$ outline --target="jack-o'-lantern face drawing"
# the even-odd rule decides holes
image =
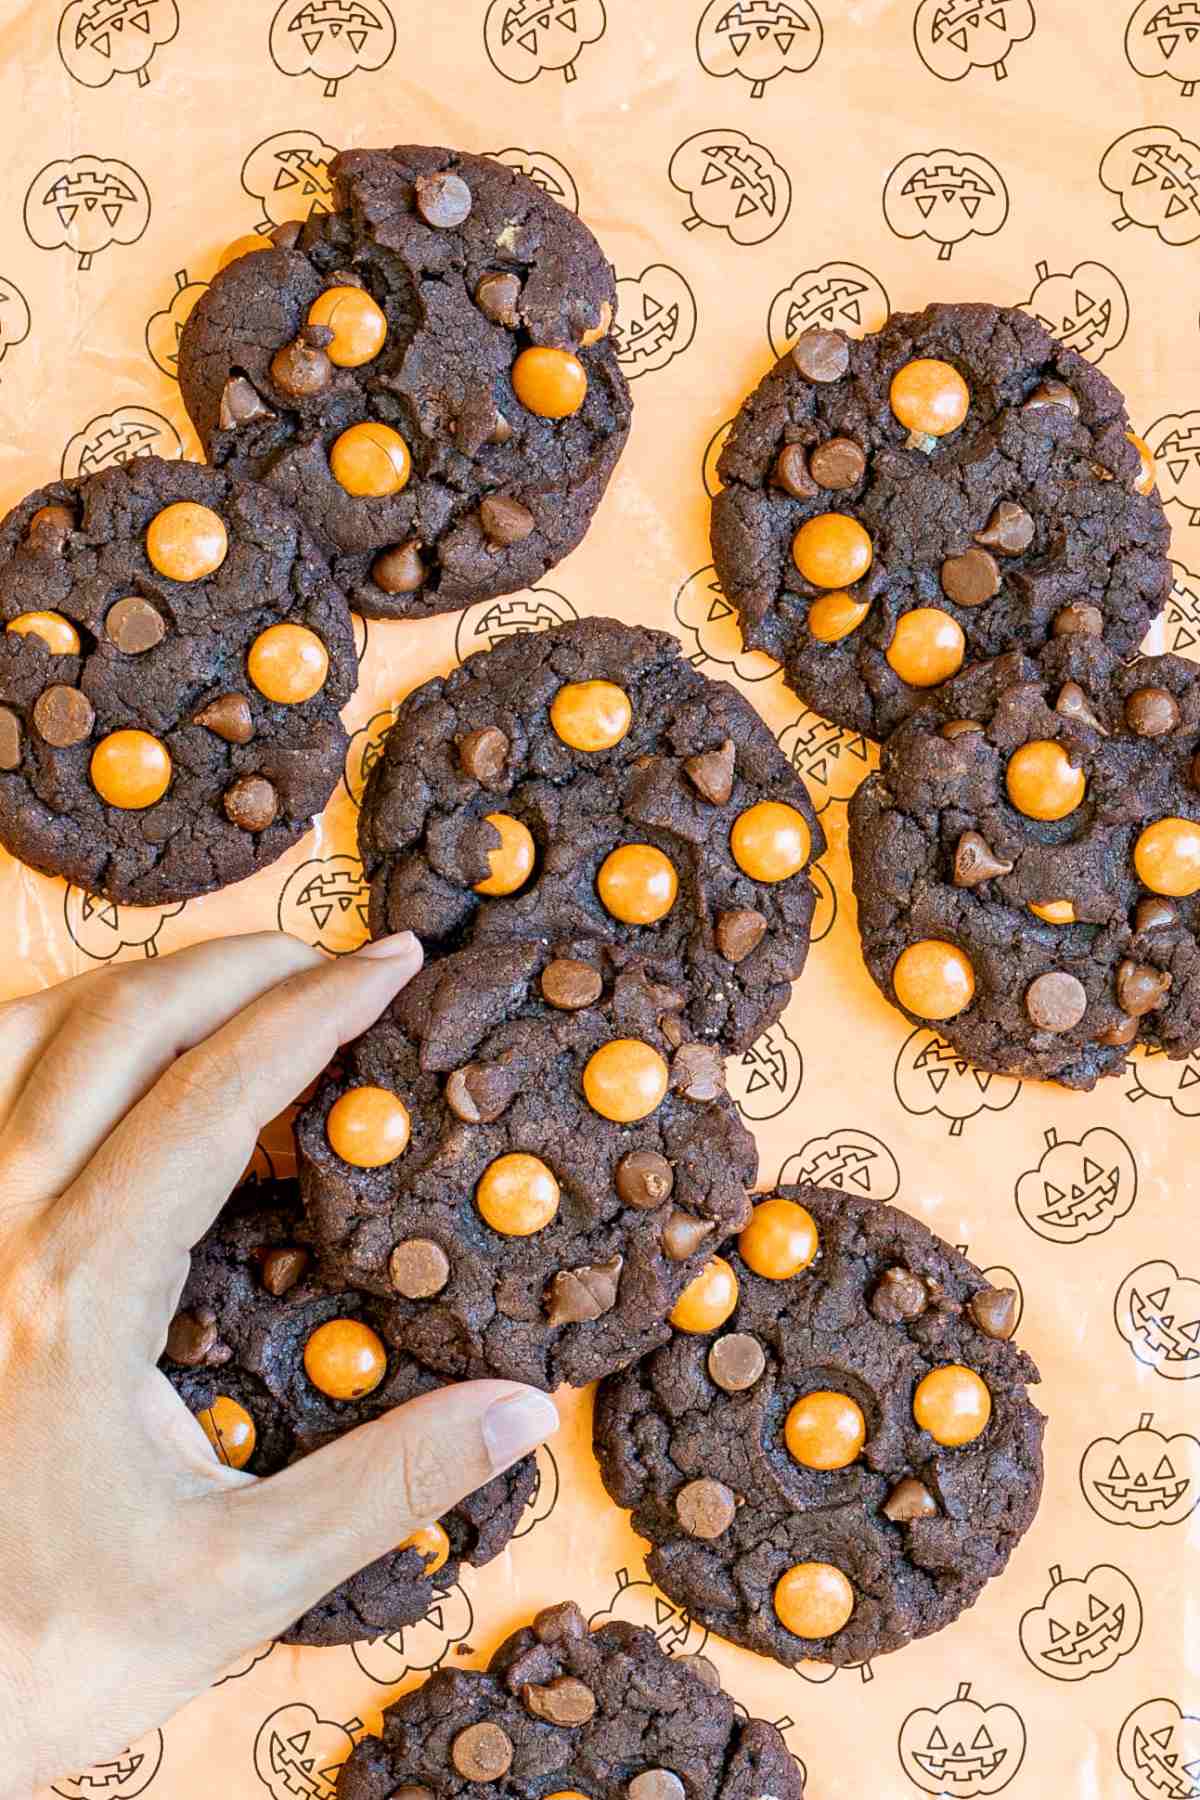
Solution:
[[[491,0],[484,18],[484,44],[489,59],[496,71],[513,83],[525,84],[547,71],[560,72],[568,83],[577,79],[576,62],[584,47],[601,39],[607,23],[603,0]]]
[[[175,39],[180,23],[177,0],[70,0],[59,19],[58,50],[68,73],[79,83],[92,88],[104,87],[117,74],[134,74],[142,87],[150,82],[149,65],[159,48]]]
[[[343,779],[350,798],[356,808],[361,805],[366,784],[381,752],[383,741],[396,718],[396,707],[391,706],[376,714],[350,738],[344,762]]]
[[[174,275],[175,291],[166,307],[150,316],[146,329],[146,346],[151,359],[163,374],[174,380],[178,380],[178,362],[179,344],[183,328],[197,302],[207,288],[207,282],[189,280],[187,270],[180,270]]]
[[[619,363],[628,381],[663,368],[689,347],[696,333],[697,317],[696,299],[682,273],[662,263],[647,266],[638,276],[618,278],[618,314],[610,333]]]
[[[784,223],[791,204],[791,182],[787,172],[767,149],[735,129],[701,131],[678,146],[671,158],[667,174],[673,186],[686,195],[691,210],[682,222],[688,231],[704,223],[725,231],[736,244],[758,244],[773,235]]]
[[[1200,525],[1200,408],[1180,415],[1167,415],[1154,422],[1144,435],[1157,462],[1159,491],[1165,503],[1173,503],[1183,508],[1193,526]]]
[[[699,669],[711,664],[732,668],[740,679],[749,682],[764,680],[776,673],[778,665],[763,653],[744,648],[735,610],[725,596],[711,564],[695,572],[679,590],[675,598],[674,611],[690,662]]]
[[[1091,1127],[1078,1141],[1060,1140],[1053,1127],[1045,1132],[1046,1149],[1035,1169],[1024,1172],[1016,1184],[1016,1204],[1022,1219],[1033,1231],[1052,1242],[1077,1243],[1106,1231],[1132,1209],[1138,1192],[1137,1162],[1125,1141],[1108,1127]]]
[[[1102,186],[1120,197],[1122,212],[1114,222],[1118,231],[1133,223],[1156,232],[1163,241],[1177,247],[1200,239],[1200,148],[1169,125],[1146,125],[1129,132],[1112,144],[1102,158],[1099,173]]]
[[[1141,1530],[1182,1522],[1200,1503],[1200,1442],[1193,1435],[1177,1434],[1169,1437],[1153,1428],[1153,1413],[1143,1413],[1136,1428],[1118,1439],[1100,1437],[1086,1448],[1080,1466],[1080,1485],[1090,1508],[1108,1522]]]
[[[259,1728],[254,1747],[254,1771],[276,1800],[334,1800],[339,1769],[354,1747],[356,1733],[362,1730],[358,1718],[343,1724],[320,1717],[313,1707],[296,1701],[282,1707],[268,1717]]]
[[[1149,79],[1164,76],[1180,84],[1182,98],[1191,98],[1200,80],[1200,0],[1141,0],[1132,13],[1126,30],[1125,49],[1128,62],[1138,74]]]
[[[579,212],[579,195],[574,177],[562,162],[545,150],[529,150],[517,147],[512,147],[486,153],[493,159],[501,162],[530,179],[553,199],[574,213]]]
[[[299,938],[331,956],[347,955],[360,946],[369,934],[369,888],[359,858],[345,853],[308,860],[292,870],[281,891],[277,911],[279,929]]]
[[[669,1599],[646,1578],[633,1578],[626,1568],[616,1571],[614,1594],[608,1605],[588,1619],[590,1630],[616,1619],[650,1630],[664,1653],[674,1656],[694,1655],[702,1652],[708,1640],[708,1631],[685,1610]]]
[[[578,613],[570,600],[551,589],[535,588],[518,594],[476,603],[460,615],[455,635],[455,652],[460,663],[476,652],[493,648],[505,638],[525,632],[546,630],[578,618]]]
[[[150,221],[151,197],[143,178],[127,163],[87,154],[47,164],[36,176],[27,193],[24,210],[25,227],[33,243],[42,250],[68,248],[77,256],[80,272],[89,270],[95,257],[111,244],[130,245],[142,237]]]
[[[729,1058],[726,1064],[728,1093],[746,1120],[763,1121],[778,1116],[792,1104],[801,1087],[803,1076],[803,1059],[800,1048],[777,1020],[744,1051]]]
[[[900,1760],[906,1774],[922,1791],[934,1795],[974,1796],[996,1794],[1014,1778],[1023,1759],[1026,1745],[1025,1726],[1015,1709],[1007,1705],[984,1706],[970,1698],[970,1683],[960,1683],[955,1697],[936,1710],[919,1709],[909,1714],[901,1727],[899,1739]]]
[[[998,170],[985,157],[950,149],[938,149],[907,156],[889,174],[883,197],[885,219],[892,231],[902,239],[926,236],[939,245],[939,260],[948,260],[956,244],[974,234],[991,236],[1000,230],[1008,216],[1009,200],[1006,186]]]
[[[1092,261],[1078,263],[1070,272],[1052,273],[1047,261],[1036,263],[1037,282],[1028,299],[1021,303],[1023,309],[1039,320],[1053,336],[1095,363],[1124,340],[1129,322],[1129,300],[1122,282],[1106,265]]]
[[[1112,1565],[1100,1564],[1078,1579],[1064,1579],[1060,1566],[1050,1568],[1050,1587],[1039,1607],[1029,1609],[1020,1620],[1019,1637],[1023,1652],[1036,1669],[1056,1680],[1075,1682],[1112,1668],[1119,1659],[1134,1649],[1141,1635],[1143,1613],[1139,1593],[1126,1575]]]
[[[1134,1082],[1128,1091],[1128,1097],[1135,1102],[1147,1097],[1167,1100],[1175,1112],[1184,1117],[1200,1117],[1200,1052],[1193,1052],[1186,1058],[1169,1058],[1163,1049],[1142,1046],[1138,1057],[1129,1067]],[[1167,613],[1168,630],[1172,628],[1173,608],[1169,602]],[[1192,622],[1200,626],[1200,611]]]
[[[54,1783],[51,1791],[65,1800],[132,1800],[147,1789],[161,1766],[164,1748],[163,1733],[157,1729],[121,1752],[119,1756],[97,1764],[75,1776],[61,1776]]]
[[[789,285],[774,296],[769,309],[767,327],[770,344],[776,356],[783,356],[803,332],[812,328],[841,331],[854,338],[880,329],[890,311],[890,303],[884,286],[869,271],[851,263],[830,262],[816,269],[802,271]]]
[[[0,276],[0,363],[9,350],[22,343],[28,338],[31,327],[31,317],[29,308],[24,296],[14,283]]]
[[[848,801],[871,769],[874,759],[873,748],[862,735],[834,725],[806,708],[796,719],[779,733],[778,741],[781,749],[806,783],[816,812],[820,815],[831,803]]]
[[[761,98],[768,82],[785,73],[804,73],[816,63],[823,45],[823,29],[820,17],[810,0],[710,0],[699,20],[695,47],[702,69],[720,79],[735,73],[751,83],[751,98]]]
[[[61,472],[64,479],[88,476],[103,468],[121,465],[137,457],[156,456],[169,460],[182,457],[183,444],[178,432],[168,419],[153,410],[137,406],[122,406],[107,414],[99,415],[68,440],[62,459]]]
[[[1174,1264],[1162,1259],[1142,1264],[1128,1275],[1118,1289],[1114,1309],[1117,1328],[1137,1358],[1168,1380],[1188,1380],[1200,1377],[1200,1282],[1180,1273]]]
[[[333,189],[328,167],[338,151],[312,131],[299,129],[275,134],[255,147],[245,161],[241,174],[242,188],[262,206],[261,230],[292,222],[304,223],[311,217],[333,211]]]
[[[447,1589],[435,1591],[426,1615],[414,1624],[351,1646],[355,1660],[368,1679],[386,1686],[395,1685],[413,1675],[425,1675],[441,1665],[453,1647],[468,1640],[474,1624],[473,1608],[465,1590],[457,1583]]]
[[[1154,1698],[1137,1707],[1125,1720],[1118,1736],[1118,1762],[1141,1800],[1200,1800],[1200,1718],[1185,1714],[1171,1698]]]
[[[160,954],[159,938],[167,921],[177,917],[184,909],[185,901],[169,905],[144,907],[120,905],[103,896],[93,895],[75,884],[68,884],[64,896],[64,916],[69,935],[78,948],[94,962],[106,963],[121,957],[123,952],[152,959]]]
[[[974,69],[989,69],[997,81],[1007,77],[1006,60],[1013,46],[1032,37],[1036,22],[1031,0],[920,0],[914,16],[914,40],[923,64],[940,79],[953,82],[963,79]]]
[[[778,1184],[810,1184],[881,1201],[892,1200],[900,1188],[900,1173],[896,1158],[886,1144],[868,1132],[852,1127],[843,1127],[824,1136],[813,1138],[785,1161],[780,1170]]]
[[[895,1092],[905,1110],[918,1116],[933,1111],[950,1122],[950,1136],[960,1136],[967,1121],[985,1111],[1003,1111],[1014,1102],[1023,1084],[1015,1077],[981,1070],[932,1030],[923,1026],[910,1034],[902,1046],[894,1070]]]
[[[311,73],[323,81],[325,97],[334,97],[341,82],[360,70],[375,72],[386,64],[396,48],[396,26],[386,0],[283,0],[272,21],[269,37],[270,55],[282,74],[293,77]]]

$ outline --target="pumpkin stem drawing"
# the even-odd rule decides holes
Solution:
[[[698,214],[693,213],[682,221],[685,230],[692,231],[704,222]]]
[[[1048,262],[1043,260],[1038,262],[1035,266],[1035,271],[1038,281],[1042,282],[1048,279],[1050,271]]]
[[[141,87],[149,86],[150,78],[149,73],[144,65],[136,71],[137,84]]]
[[[1050,1580],[1052,1588],[1059,1586],[1063,1578],[1061,1565],[1052,1565],[1049,1569]]]
[[[1138,1429],[1144,1431],[1150,1428],[1154,1416],[1152,1412],[1140,1414],[1139,1419]]]
[[[570,83],[577,79],[577,72],[573,63],[569,63],[564,66],[563,71],[565,82]]]
[[[1044,1140],[1048,1148],[1055,1148],[1058,1143],[1058,1135],[1055,1128],[1051,1127],[1044,1132]]]
[[[956,1698],[961,1701],[969,1698],[971,1689],[971,1682],[962,1682],[958,1684]]]
[[[948,260],[951,258],[953,250],[953,243],[945,242],[939,246],[938,257],[938,261]]]

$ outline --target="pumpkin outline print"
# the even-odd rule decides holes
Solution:
[[[893,1070],[894,1091],[903,1109],[915,1117],[934,1112],[949,1122],[949,1136],[960,1137],[967,1122],[983,1112],[1003,1112],[1016,1101],[1023,1084],[1018,1077],[981,1070],[931,1028],[919,1026],[903,1040]],[[924,1076],[931,1100],[920,1086],[918,1076]],[[957,1108],[952,1104],[961,1087],[965,1091]]]
[[[687,197],[691,210],[681,223],[689,233],[703,223],[725,232],[736,244],[747,246],[765,242],[781,228],[790,212],[792,188],[790,176],[766,147],[734,128],[710,128],[687,137],[672,153],[668,167],[670,184]]]
[[[951,1792],[957,1797],[997,1794],[1014,1779],[1024,1759],[1027,1740],[1024,1722],[1015,1708],[1003,1702],[986,1707],[971,1698],[971,1681],[959,1682],[956,1694],[937,1708],[916,1708],[901,1723],[897,1743],[901,1766],[910,1781],[927,1794],[943,1796]],[[910,1741],[927,1732],[919,1743]]]
[[[132,405],[125,405],[95,417],[69,439],[64,449],[61,465],[62,478],[86,477],[103,468],[118,466],[136,458],[154,455],[169,460],[183,458],[183,442],[171,421],[153,409]]]
[[[1184,413],[1162,415],[1143,434],[1155,457],[1158,467],[1158,490],[1164,503],[1177,505],[1187,512],[1189,525],[1200,526],[1200,407]]]
[[[373,714],[370,719],[350,736],[344,760],[342,781],[349,799],[356,809],[360,809],[367,780],[379,757],[386,736],[397,716],[399,705],[398,701]]]
[[[1143,1047],[1138,1058],[1127,1065],[1133,1078],[1133,1086],[1126,1090],[1126,1099],[1136,1102],[1148,1097],[1168,1100],[1173,1110],[1182,1117],[1191,1118],[1200,1115],[1200,1051],[1193,1051],[1185,1058],[1170,1058],[1163,1049]]]
[[[813,68],[821,54],[824,37],[822,21],[811,0],[709,0],[698,20],[695,44],[697,59],[705,73],[721,80],[735,73],[751,84],[750,99],[761,99],[769,82],[786,73],[803,74]]]
[[[1120,1335],[1138,1360],[1169,1381],[1190,1380],[1200,1377],[1200,1280],[1180,1273],[1175,1264],[1162,1258],[1142,1263],[1123,1279],[1114,1299],[1114,1319]]]
[[[555,1512],[561,1488],[561,1477],[558,1464],[548,1444],[542,1443],[534,1451],[535,1471],[535,1485],[512,1533],[512,1543],[528,1535]]]
[[[1172,584],[1163,618],[1167,650],[1198,660],[1198,655],[1192,653],[1200,643],[1200,578],[1178,562],[1172,561]],[[1189,1059],[1185,1059],[1180,1078],[1180,1086],[1192,1085],[1191,1080],[1184,1082]],[[1128,1094],[1131,1099],[1139,1098],[1148,1088]],[[1136,1073],[1142,1059],[1132,1066]]]
[[[280,73],[294,79],[310,73],[323,82],[323,97],[334,98],[341,83],[360,71],[376,73],[386,65],[395,51],[397,36],[396,25],[387,0],[283,0],[272,18],[268,39],[269,55]]]
[[[799,1150],[790,1154],[781,1165],[776,1186],[807,1183],[884,1202],[894,1199],[901,1186],[900,1169],[894,1153],[879,1137],[858,1127],[845,1126],[809,1139]]]
[[[454,652],[459,663],[465,662],[470,655],[493,648],[506,638],[528,632],[538,632],[577,620],[579,615],[569,598],[554,590],[540,587],[476,603],[459,614],[456,626]]]
[[[684,274],[668,264],[656,263],[645,266],[637,277],[617,277],[618,310],[610,331],[618,362],[628,382],[661,369],[687,350],[695,337],[698,321],[696,297]]]
[[[152,207],[151,194],[142,176],[127,162],[83,153],[68,159],[57,159],[46,164],[33,179],[26,193],[23,213],[26,232],[34,246],[49,253],[66,247],[77,257],[80,273],[89,271],[96,256],[112,245],[129,246],[139,241],[149,226]]]
[[[624,1566],[614,1573],[615,1588],[610,1602],[587,1618],[589,1632],[617,1619],[652,1631],[661,1652],[673,1657],[703,1654],[708,1643],[709,1632],[702,1622],[693,1618],[687,1609],[664,1595],[647,1576],[635,1577]]]
[[[1096,1516],[1111,1524],[1144,1530],[1181,1523],[1200,1505],[1200,1440],[1188,1433],[1168,1435],[1153,1428],[1154,1412],[1142,1412],[1137,1425],[1119,1439],[1101,1435],[1084,1449],[1079,1468],[1079,1482],[1085,1501]]]
[[[1020,308],[1038,320],[1053,336],[1097,365],[1126,338],[1129,320],[1128,292],[1114,271],[1098,261],[1088,260],[1077,263],[1071,271],[1052,272],[1048,262],[1040,261],[1035,265],[1036,283],[1028,298],[1019,303]]]
[[[69,75],[77,82],[92,89],[104,88],[118,74],[135,74],[139,88],[150,85],[149,65],[160,48],[173,41],[181,28],[177,0],[69,0],[58,20],[57,44],[59,56]]]
[[[1141,1639],[1144,1615],[1140,1596],[1131,1578],[1113,1564],[1095,1564],[1083,1577],[1064,1579],[1061,1564],[1049,1568],[1050,1586],[1041,1602],[1023,1613],[1017,1633],[1021,1649],[1034,1668],[1051,1679],[1073,1683],[1112,1669],[1121,1658],[1131,1653]]]
[[[157,940],[168,921],[179,916],[187,905],[186,901],[160,906],[140,907],[117,903],[104,896],[93,895],[77,884],[69,883],[65,886],[63,906],[64,922],[71,941],[91,961],[105,965],[120,958],[125,951],[152,961],[160,954]]]
[[[820,816],[832,803],[847,803],[872,769],[873,748],[864,735],[832,724],[807,706],[791,723],[783,727],[777,735],[778,744],[806,785],[815,811]]]
[[[811,1685],[823,1685],[841,1674],[857,1673],[862,1684],[871,1683],[875,1678],[873,1666],[870,1662],[837,1664],[823,1664],[810,1659],[799,1658],[789,1666],[794,1673]]]
[[[241,1657],[231,1664],[225,1673],[216,1679],[211,1685],[215,1688],[240,1679],[249,1673],[277,1649],[277,1641],[272,1639]]]
[[[720,457],[736,420],[730,417],[717,427],[706,445],[701,464],[701,478],[706,494],[713,500],[723,487],[718,474],[718,465]]]
[[[32,319],[27,300],[16,284],[9,279],[0,276],[0,364],[10,350],[25,342],[29,337],[32,325]]]
[[[1161,1695],[1138,1705],[1124,1720],[1117,1737],[1118,1764],[1141,1800],[1196,1800],[1200,1795],[1200,1717],[1185,1713],[1175,1701]]]
[[[892,232],[903,240],[925,236],[938,245],[938,261],[949,260],[956,245],[973,235],[993,236],[1005,225],[1009,210],[1009,195],[1004,179],[993,163],[974,153],[942,148],[911,154],[898,162],[885,181],[882,200],[885,221]]]
[[[714,565],[710,563],[695,571],[676,591],[673,609],[688,660],[696,668],[703,669],[710,664],[731,669],[740,681],[751,683],[769,679],[778,672],[778,665],[764,653],[744,649],[735,610],[725,596],[717,578]],[[695,649],[687,649],[686,644],[694,644]]]
[[[1014,1192],[1016,1208],[1026,1226],[1046,1241],[1068,1246],[1105,1233],[1134,1207],[1138,1190],[1137,1162],[1131,1146],[1108,1126],[1092,1126],[1077,1140],[1061,1138],[1053,1126],[1043,1132],[1046,1146],[1035,1168],[1024,1171],[1017,1179]],[[1073,1152],[1078,1152],[1079,1169],[1067,1169]]]
[[[839,330],[855,338],[880,330],[891,311],[889,297],[881,281],[863,266],[848,262],[830,261],[816,268],[803,271],[773,296],[768,309],[766,333],[774,355],[782,357],[804,330],[814,327]]]
[[[484,19],[484,47],[489,61],[500,76],[516,84],[526,84],[545,72],[561,72],[567,84],[578,79],[575,64],[583,49],[603,37],[608,22],[603,0],[490,0]]]
[[[262,235],[288,222],[306,223],[309,218],[333,211],[333,190],[327,166],[339,152],[312,130],[298,128],[275,133],[256,144],[243,163],[240,179],[243,190],[260,204],[262,216],[253,229]]]
[[[253,1745],[253,1765],[259,1780],[277,1800],[295,1800],[298,1795],[308,1800],[335,1800],[335,1788],[340,1767],[351,1752],[364,1725],[357,1717],[343,1723],[322,1717],[316,1709],[305,1702],[293,1700],[277,1708],[261,1723]]]
[[[1101,186],[1120,197],[1121,214],[1111,222],[1116,230],[1123,231],[1133,224],[1154,231],[1164,243],[1179,247],[1200,239],[1200,148],[1169,125],[1147,125],[1133,129],[1114,141],[1103,154],[1099,168]]]
[[[467,1642],[474,1626],[474,1611],[469,1595],[459,1581],[444,1588],[436,1588],[425,1615],[412,1625],[353,1643],[351,1649],[358,1668],[372,1681],[382,1686],[397,1686],[411,1675],[428,1675],[440,1666],[454,1646]]]
[[[210,284],[206,281],[190,280],[186,268],[174,273],[175,291],[167,306],[154,312],[147,321],[145,339],[147,352],[154,365],[169,379],[178,382],[178,350],[182,330],[194,307]]]
[[[1036,17],[1031,0],[919,0],[913,19],[913,38],[920,60],[931,74],[946,82],[960,81],[976,69],[990,69],[996,81],[1008,78],[1007,58],[1015,44],[1027,42],[1036,29]]]
[[[278,928],[332,957],[350,954],[369,937],[369,887],[360,858],[346,852],[310,859],[293,868],[281,888],[277,905]]]
[[[759,1123],[778,1117],[792,1105],[803,1084],[804,1064],[802,1051],[781,1020],[776,1020],[745,1050],[726,1059],[727,1090],[744,1119]]]
[[[838,916],[838,893],[832,878],[821,862],[814,862],[809,869],[810,882],[815,891],[813,918],[810,925],[810,947],[822,942],[831,932]]]
[[[1126,30],[1124,44],[1126,58],[1135,73],[1148,80],[1166,76],[1180,85],[1180,98],[1192,98],[1200,81],[1200,0],[1140,0],[1130,17]]]
[[[150,1786],[161,1766],[164,1753],[164,1738],[161,1730],[155,1730],[122,1750],[118,1756],[93,1765],[76,1775],[58,1777],[50,1790],[64,1800],[133,1800]]]
[[[527,177],[559,204],[578,215],[580,202],[577,183],[570,170],[556,157],[544,150],[531,150],[515,146],[484,153],[492,160],[498,161]]]

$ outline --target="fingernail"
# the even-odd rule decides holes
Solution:
[[[388,960],[402,958],[419,964],[422,959],[421,946],[412,931],[406,931],[364,943],[355,953],[358,957],[374,960]]]
[[[484,1443],[494,1472],[499,1473],[535,1448],[558,1428],[559,1420],[556,1408],[550,1398],[533,1389],[514,1393],[493,1403],[484,1415],[482,1425]]]

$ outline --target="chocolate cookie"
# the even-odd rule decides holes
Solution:
[[[745,644],[776,657],[799,697],[833,723],[883,739],[926,695],[968,663],[1015,649],[1034,651],[1056,634],[1101,633],[1122,656],[1133,655],[1170,592],[1169,536],[1149,450],[1131,431],[1121,394],[1103,374],[1023,312],[989,305],[934,305],[917,315],[894,315],[880,332],[856,342],[822,329],[806,332],[746,399],[721,456],[712,523],[713,556],[724,592],[738,610]]]
[[[361,1741],[340,1772],[337,1800],[433,1800],[433,1796],[466,1793],[480,1800],[505,1800],[514,1795],[582,1794],[593,1800],[694,1800],[803,1800],[804,1778],[775,1727],[757,1718],[742,1721],[710,1670],[664,1654],[651,1631],[614,1621],[590,1633],[579,1607],[568,1602],[544,1611],[500,1646],[486,1672],[444,1668],[384,1711],[382,1736]]]
[[[434,147],[344,151],[331,165],[336,210],[275,231],[274,246],[234,260],[200,299],[182,332],[178,363],[183,398],[212,462],[265,480],[301,512],[333,556],[336,577],[360,612],[375,617],[423,617],[531,585],[580,542],[629,433],[630,397],[608,334],[617,300],[613,272],[588,229],[528,178],[489,158]]]
[[[451,1376],[502,1375],[552,1389],[562,1381],[583,1385],[666,1339],[669,1309],[715,1244],[744,1220],[757,1161],[753,1142],[724,1091],[722,1061],[713,1047],[689,1041],[679,1024],[683,995],[653,984],[637,960],[586,941],[553,949],[525,943],[478,947],[428,965],[366,1034],[346,1049],[342,1071],[325,1082],[297,1122],[304,1198],[329,1278],[392,1297],[389,1317],[398,1342],[427,1365]]]
[[[319,1280],[304,1229],[294,1181],[240,1189],[192,1253],[191,1268],[160,1366],[199,1421],[219,1457],[232,1467],[267,1476],[396,1405],[443,1385],[437,1377],[418,1367],[399,1345],[388,1306],[357,1293],[341,1291]],[[535,1463],[529,1457],[327,1595],[283,1635],[286,1642],[327,1645],[356,1641],[409,1625],[424,1617],[439,1591],[455,1582],[462,1561],[481,1566],[505,1548],[535,1487]],[[355,1393],[346,1393],[347,1365],[353,1355]]]
[[[1013,654],[966,672],[888,740],[880,768],[850,803],[850,840],[864,956],[879,987],[915,1021],[930,1023],[983,1068],[1091,1088],[1100,1075],[1118,1073],[1137,1041],[1185,1058],[1200,1039],[1200,669],[1172,655],[1123,664],[1096,639],[1066,638],[1047,646],[1036,659]]]
[[[121,902],[147,905],[183,899],[241,879],[272,862],[308,830],[340,777],[347,741],[338,713],[353,692],[357,666],[349,609],[301,522],[268,489],[201,466],[145,456],[78,482],[56,482],[21,501],[0,529],[0,843],[21,860]]]
[[[412,929],[436,950],[503,939],[591,935],[644,958],[657,978],[684,988],[689,1031],[733,1051],[746,1048],[783,1010],[807,953],[815,895],[808,871],[825,846],[804,786],[749,703],[727,684],[710,681],[687,663],[676,640],[664,633],[590,617],[532,636],[511,637],[408,696],[372,770],[360,819],[360,848],[371,887],[371,922],[374,933]]]
[[[790,1664],[803,1657],[840,1664],[866,1660],[948,1625],[1001,1569],[1035,1514],[1042,1485],[1042,1420],[1025,1391],[1039,1376],[1029,1357],[1009,1343],[1015,1314],[1013,1290],[994,1289],[965,1258],[897,1208],[803,1185],[760,1200],[746,1229],[675,1312],[681,1324],[670,1343],[600,1388],[595,1418],[595,1446],[605,1487],[652,1546],[646,1568],[665,1593],[719,1635]]]

